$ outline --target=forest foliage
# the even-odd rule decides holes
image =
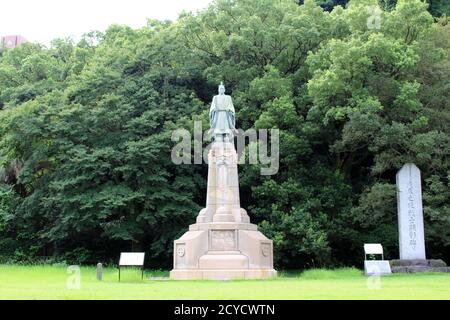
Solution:
[[[207,127],[209,105],[220,81],[224,82],[236,105],[238,127],[245,129],[280,129],[280,169],[276,175],[261,177],[258,165],[239,165],[242,206],[248,210],[252,221],[274,242],[276,268],[304,268],[318,266],[361,265],[362,243],[379,242],[384,245],[388,258],[398,258],[398,247],[395,173],[405,163],[414,162],[422,171],[427,256],[450,260],[450,27],[444,2],[432,1],[434,6],[419,0],[378,1],[374,0],[331,1],[251,0],[216,0],[206,9],[197,13],[182,13],[176,22],[149,20],[147,26],[137,30],[115,24],[103,32],[89,32],[78,43],[70,39],[57,39],[48,47],[32,42],[0,53],[0,256],[5,261],[28,262],[47,256],[76,263],[116,262],[119,251],[145,250],[149,265],[164,268],[171,267],[172,241],[183,234],[205,203],[207,165],[174,165],[171,160],[171,132],[179,127],[192,130],[193,120],[202,120]],[[379,26],[370,29],[367,22],[373,12],[369,8],[379,8]]]

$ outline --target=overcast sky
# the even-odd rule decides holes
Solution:
[[[84,33],[94,30],[104,30],[113,23],[123,24],[135,28],[144,27],[147,18],[176,20],[180,12],[184,10],[195,12],[206,7],[212,0],[1,0],[0,5],[0,36],[11,35],[21,35],[28,40],[49,44],[52,39],[72,36],[76,39]]]

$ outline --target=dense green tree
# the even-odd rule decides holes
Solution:
[[[450,3],[446,0],[425,0],[428,5],[428,9],[431,14],[435,17],[447,16],[450,15]],[[316,0],[316,3],[321,6],[324,10],[331,11],[337,6],[341,6],[345,8],[351,0]],[[396,5],[398,0],[378,0],[378,4],[381,8],[385,10],[390,11],[394,9]],[[304,0],[299,0],[299,4],[304,4]]]
[[[436,16],[445,11],[445,5],[433,0],[430,7],[421,0],[378,1],[374,0],[332,1],[256,0],[217,0],[198,14],[183,13],[176,22],[149,21],[147,26],[137,30],[113,24],[107,31],[86,34],[77,44],[69,39],[57,39],[47,48],[37,44],[26,44],[12,50],[6,49],[0,55],[0,257],[26,261],[43,255],[80,263],[116,260],[119,250],[145,250],[152,266],[168,268],[171,263],[172,241],[182,234],[205,203],[206,165],[175,165],[171,160],[171,133],[178,128],[193,129],[193,120],[200,120],[207,126],[209,104],[219,82],[223,80],[236,105],[238,126],[244,129],[280,129],[280,163],[277,175],[261,176],[260,165],[240,165],[241,203],[262,231],[274,240],[276,265],[280,268],[298,268],[320,266],[361,265],[362,243],[382,242],[389,258],[397,257],[397,219],[395,191],[395,173],[406,162],[415,162],[422,171],[427,249],[431,256],[449,261],[450,231],[450,128],[450,85],[450,30],[447,17],[434,20],[428,9]],[[376,10],[380,21],[371,21]]]

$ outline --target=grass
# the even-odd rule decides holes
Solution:
[[[139,270],[122,270],[122,282],[118,282],[118,269],[105,268],[103,281],[97,281],[95,267],[81,267],[81,289],[67,289],[67,283],[71,275],[67,273],[67,268],[62,266],[26,266],[0,265],[0,299],[218,299],[222,300],[245,299],[450,299],[450,274],[398,274],[382,277],[379,289],[369,289],[368,284],[376,284],[376,280],[364,276],[360,270],[347,268],[334,270],[316,269],[303,272],[283,272],[279,278],[269,280],[195,281],[149,280],[150,277],[168,276],[168,272],[156,271],[146,271],[142,281]]]

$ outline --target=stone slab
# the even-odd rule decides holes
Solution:
[[[246,279],[268,279],[273,278],[277,276],[277,271],[273,269],[234,269],[201,270],[203,269],[189,270],[182,270],[178,269],[170,271],[170,278],[174,280],[223,280]]]
[[[364,264],[365,275],[371,276],[374,275],[388,275],[392,273],[389,261],[385,260],[366,260],[365,259]]]
[[[403,260],[390,260],[391,269],[393,273],[406,273],[429,272],[450,272],[450,267],[447,267],[445,262],[440,259],[413,259]]]
[[[208,270],[211,269],[247,269],[249,264],[249,258],[241,254],[207,254],[200,257],[199,262],[199,268]]]
[[[415,266],[436,267],[445,267],[447,266],[445,262],[443,260],[439,259],[418,259],[402,260],[397,259],[395,260],[390,260],[390,263],[391,267],[402,267]]]
[[[417,266],[394,266],[396,267],[391,267],[392,273],[414,273],[425,272],[444,273],[450,273],[450,267],[437,267]]]

